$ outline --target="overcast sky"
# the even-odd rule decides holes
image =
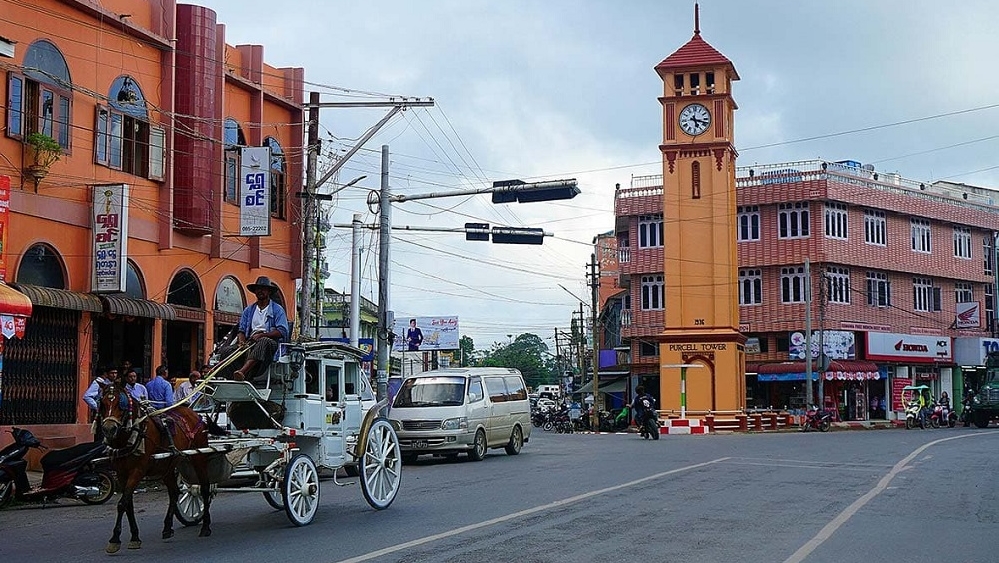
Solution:
[[[359,212],[367,223],[378,222],[365,205],[366,192],[379,186],[380,146],[390,146],[391,189],[397,193],[445,192],[515,178],[529,181],[576,178],[583,194],[568,202],[492,205],[488,196],[452,197],[395,204],[392,215],[395,226],[461,227],[466,221],[543,228],[556,234],[539,247],[466,242],[460,233],[393,232],[390,305],[397,317],[458,315],[461,332],[482,349],[529,331],[551,341],[555,327],[566,329],[579,302],[570,292],[590,303],[584,275],[595,235],[612,230],[614,183],[627,187],[633,176],[661,174],[661,81],[652,67],[692,38],[693,0],[567,1],[328,1],[194,0],[215,9],[229,44],[259,43],[269,65],[304,67],[309,90],[323,91],[322,101],[385,100],[390,96],[434,97],[436,107],[410,110],[395,118],[341,169],[340,183],[365,174],[368,178],[334,199],[334,222],[347,223]],[[742,79],[733,86],[737,104],[735,136],[740,166],[818,159],[860,161],[917,181],[949,180],[987,187],[999,187],[999,75],[994,67],[999,48],[999,2],[904,0],[805,2],[794,0],[701,0],[701,36],[733,62]],[[387,109],[326,109],[321,116],[324,148],[344,153]],[[334,229],[329,236],[330,288],[349,293],[350,229]],[[368,234],[361,294],[377,301],[377,252]]]

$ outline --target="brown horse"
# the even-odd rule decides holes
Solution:
[[[166,486],[170,498],[161,538],[167,539],[173,536],[173,521],[179,494],[177,475],[180,463],[189,463],[198,478],[204,509],[200,536],[211,536],[209,505],[211,500],[206,454],[183,454],[179,452],[208,446],[208,434],[205,424],[197,413],[185,406],[178,406],[160,415],[147,413],[119,381],[104,389],[99,407],[100,422],[105,442],[110,448],[111,464],[118,477],[122,495],[118,503],[117,517],[113,533],[106,548],[107,553],[116,553],[121,547],[122,516],[127,513],[131,536],[127,549],[139,549],[141,545],[134,511],[133,494],[140,481],[147,478],[160,479]],[[167,457],[156,460],[153,456],[158,453],[172,453]],[[154,420],[155,416],[166,420]]]

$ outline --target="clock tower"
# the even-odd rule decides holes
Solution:
[[[663,193],[665,312],[665,330],[660,336],[660,399],[663,409],[702,411],[745,408],[745,338],[739,331],[737,276],[735,165],[737,153],[733,143],[734,111],[738,108],[732,96],[732,82],[740,79],[732,62],[701,38],[698,8],[695,4],[694,37],[654,68],[664,82],[664,94],[659,100],[663,109]]]

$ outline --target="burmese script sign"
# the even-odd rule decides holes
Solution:
[[[93,187],[92,220],[93,267],[92,291],[96,293],[109,293],[124,292],[126,287],[128,224],[128,184],[115,184],[113,185],[97,185]]]

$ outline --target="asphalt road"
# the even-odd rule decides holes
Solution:
[[[902,561],[999,562],[999,430],[998,429],[887,430],[665,437],[656,443],[631,435],[559,435],[537,431],[518,457],[493,449],[482,463],[425,458],[405,467],[401,491],[391,508],[378,512],[367,506],[357,485],[338,487],[330,480],[324,481],[320,511],[311,525],[295,529],[282,512],[270,509],[258,493],[222,493],[213,504],[213,536],[198,539],[198,528],[178,528],[174,539],[159,540],[166,494],[155,490],[136,495],[142,550],[121,552],[113,557],[146,562],[249,561],[501,562],[624,561],[659,562],[735,561],[786,562]],[[115,511],[113,499],[107,506],[87,507],[68,500],[46,509],[30,506],[0,512],[0,557],[4,561],[92,561],[103,558]]]

